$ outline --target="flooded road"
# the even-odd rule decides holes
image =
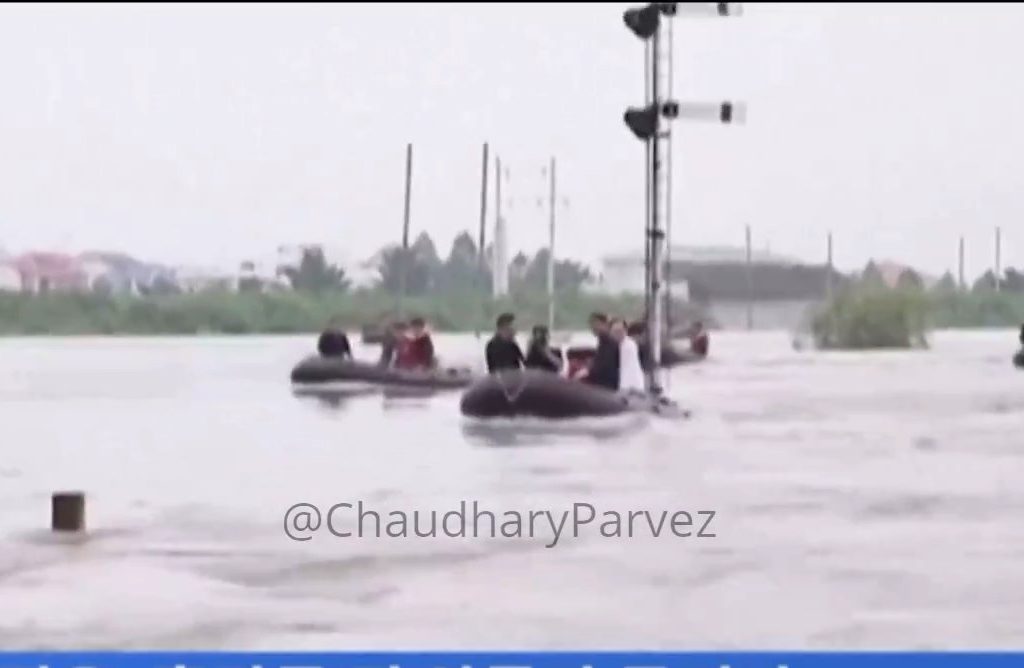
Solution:
[[[785,334],[716,334],[708,363],[672,372],[669,392],[694,413],[686,422],[633,418],[606,423],[517,429],[468,423],[458,413],[458,393],[421,397],[359,396],[331,403],[291,395],[288,369],[312,348],[308,338],[106,339],[0,340],[0,646],[9,649],[57,648],[368,649],[1011,648],[1024,637],[1024,374],[1010,366],[1016,332],[936,333],[930,352],[794,353]],[[655,538],[645,519],[633,536],[602,536],[599,519],[552,544],[551,531],[530,537],[336,537],[324,527],[304,542],[287,538],[283,515],[294,504],[360,503],[381,513],[445,513],[467,502],[495,513],[571,512],[586,503],[598,513],[688,513],[714,512],[707,538],[679,537],[666,528]],[[57,542],[48,533],[50,493],[64,488],[87,491],[89,539]],[[475,365],[481,344],[470,337],[439,337],[439,353]],[[355,530],[351,511],[334,526],[338,534]]]

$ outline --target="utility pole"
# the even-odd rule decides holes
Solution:
[[[502,165],[500,157],[495,155],[495,221],[492,260],[492,294],[496,299],[507,295],[508,285],[508,259],[506,254],[507,238],[507,232],[505,228],[505,221],[502,217],[501,206],[502,202],[501,185],[503,180]]]
[[[488,143],[483,143],[482,162],[482,175],[481,188],[480,211],[479,241],[478,252],[479,272],[482,279],[486,274],[485,248],[486,234],[487,192],[487,180],[489,160],[489,150]],[[475,334],[479,338],[480,334],[479,323],[478,321]],[[486,290],[482,291],[485,300],[487,299]]]
[[[548,332],[554,332],[555,322],[555,239],[556,217],[556,163],[555,158],[551,156],[549,171],[550,184],[549,193],[549,229],[547,279],[548,309]]]
[[[624,121],[634,135],[646,144],[645,179],[648,184],[646,199],[648,203],[645,224],[645,296],[648,339],[651,347],[653,366],[648,375],[648,384],[658,392],[657,371],[661,361],[662,321],[662,276],[664,268],[661,254],[664,235],[660,222],[666,217],[670,203],[670,181],[661,179],[662,167],[668,163],[667,154],[671,145],[671,124],[660,122],[678,117],[727,123],[742,122],[745,111],[742,105],[730,102],[714,103],[680,103],[671,98],[663,100],[662,91],[670,89],[664,75],[672,72],[672,53],[663,54],[663,44],[671,44],[670,29],[671,18],[680,13],[703,16],[733,16],[739,14],[740,5],[736,3],[651,3],[641,8],[628,9],[623,16],[624,22],[634,35],[645,42],[645,103],[643,108],[630,107],[624,114]]]
[[[995,254],[994,277],[995,291],[1000,293],[1001,287],[1001,231],[1000,227],[996,227],[995,232]]]
[[[404,299],[407,289],[408,274],[410,261],[409,242],[412,166],[413,146],[408,142],[406,154],[404,205],[400,275],[400,286],[398,298],[398,312],[400,317],[404,315]]]
[[[965,274],[965,243],[964,238],[962,235],[959,240],[958,265],[958,287],[961,292],[966,291]]]
[[[834,271],[833,256],[833,238],[832,233],[830,230],[827,235],[827,252],[826,275],[826,296],[829,301],[831,301],[833,294],[833,275]]]

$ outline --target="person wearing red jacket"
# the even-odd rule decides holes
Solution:
[[[395,367],[406,370],[423,370],[435,368],[435,360],[434,349],[431,337],[427,330],[425,321],[418,317],[410,320],[409,325],[409,333],[399,345]]]

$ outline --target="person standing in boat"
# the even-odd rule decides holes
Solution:
[[[611,323],[609,330],[610,337],[619,345],[619,353],[620,365],[618,391],[625,394],[646,394],[646,382],[643,370],[641,366],[640,352],[636,341],[628,332],[625,320],[617,317]]]
[[[525,367],[538,369],[555,373],[559,373],[562,367],[562,360],[560,354],[556,354],[549,344],[549,333],[546,326],[538,325],[533,328],[527,354],[525,358]]]
[[[1021,348],[1015,355],[1013,359],[1015,366],[1020,368],[1024,368],[1024,324],[1022,324],[1019,339],[1021,344]]]
[[[504,370],[517,370],[523,368],[525,361],[524,356],[515,339],[515,316],[511,313],[502,313],[496,320],[496,328],[494,336],[488,342],[485,349],[486,363],[489,375]]]
[[[378,363],[380,367],[389,368],[395,365],[399,348],[406,337],[407,326],[405,322],[393,322],[383,337],[381,355]]]
[[[654,366],[651,348],[646,336],[646,325],[642,322],[638,321],[629,324],[627,331],[627,335],[636,343],[641,369],[645,372],[650,372]]]
[[[576,378],[590,384],[616,391],[619,385],[620,361],[619,345],[610,337],[607,316],[602,313],[593,313],[590,317],[590,327],[597,339],[597,345],[595,354],[588,367],[577,374]]]
[[[420,317],[410,319],[408,333],[400,342],[395,366],[400,369],[407,370],[426,370],[435,368],[434,347],[424,319]]]
[[[352,355],[351,347],[347,335],[341,327],[338,319],[332,319],[319,337],[317,346],[318,352],[322,357],[329,358],[338,358],[351,359]]]

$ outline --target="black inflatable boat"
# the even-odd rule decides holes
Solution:
[[[616,392],[571,380],[550,372],[530,369],[506,371],[490,375],[478,380],[462,395],[460,408],[463,415],[476,418],[521,417],[527,416],[551,419],[610,416],[622,414],[634,410],[629,401]]]
[[[682,349],[672,344],[665,344],[661,351],[661,368],[670,368],[681,365],[705,361],[706,357],[697,354],[689,350]],[[574,346],[566,349],[566,357],[571,368],[577,368],[582,365],[587,365],[596,353],[596,348],[592,346]]]
[[[430,371],[414,371],[385,368],[375,364],[339,358],[325,358],[314,354],[298,364],[291,372],[291,383],[308,385],[317,384],[343,384],[348,383],[386,387],[402,387],[444,390],[450,390],[466,388],[473,382],[473,376],[468,369],[447,368]]]

